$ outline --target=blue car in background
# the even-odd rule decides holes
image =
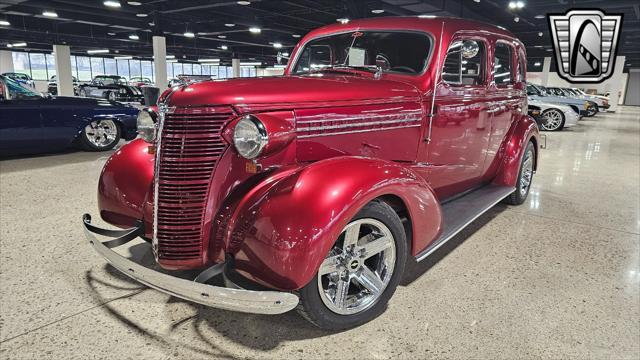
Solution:
[[[7,77],[0,75],[0,157],[27,154],[32,154],[59,151],[77,145],[88,151],[102,151],[111,149],[123,138],[129,141],[137,136],[137,117],[139,110],[134,107],[116,102],[100,99],[90,98],[45,96]]]

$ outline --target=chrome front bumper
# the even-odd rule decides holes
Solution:
[[[295,308],[300,300],[293,293],[273,291],[256,291],[214,286],[202,283],[208,279],[222,272],[224,265],[220,264],[204,271],[193,280],[188,280],[176,277],[153,270],[138,264],[122,256],[110,249],[124,244],[142,234],[142,225],[126,230],[109,230],[99,228],[91,224],[91,216],[86,213],[83,217],[83,225],[87,239],[97,252],[119,271],[133,279],[150,287],[173,296],[208,306],[221,309],[248,313],[267,314],[278,314],[287,312]],[[94,234],[98,234],[112,238],[111,240],[104,242],[99,241]]]

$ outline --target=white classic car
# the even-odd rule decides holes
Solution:
[[[536,99],[529,98],[529,114],[535,118],[538,123],[541,130],[548,131],[559,131],[566,127],[576,126],[580,117],[570,106],[556,103],[549,103]]]

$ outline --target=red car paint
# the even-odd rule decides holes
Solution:
[[[518,64],[526,64],[523,45],[508,32],[490,25],[459,19],[400,17],[359,20],[327,26],[311,32],[295,47],[289,67],[282,77],[220,80],[197,83],[164,92],[159,101],[176,110],[175,119],[206,119],[224,124],[216,137],[215,168],[206,179],[206,193],[200,191],[197,200],[203,207],[192,228],[177,222],[176,231],[190,231],[189,253],[183,254],[172,248],[158,262],[167,269],[199,269],[233,256],[237,272],[270,288],[289,290],[301,288],[313,278],[319,265],[346,224],[370,200],[381,197],[406,209],[410,227],[411,253],[415,256],[437,238],[442,228],[442,217],[439,202],[483,184],[492,183],[515,186],[523,150],[531,139],[538,145],[538,131],[532,118],[528,117],[524,76],[509,86],[496,86],[491,70],[486,73],[486,86],[452,86],[440,81],[440,67],[451,41],[470,37],[486,44],[486,69],[493,69],[493,47],[498,40],[511,45],[513,76],[527,71]],[[425,32],[434,40],[426,71],[416,76],[386,73],[378,77],[368,73],[292,75],[291,68],[304,44],[312,39],[331,34],[359,30],[396,30]],[[100,179],[98,198],[103,219],[117,226],[128,227],[138,220],[144,220],[147,238],[153,235],[153,191],[154,155],[149,153],[149,144],[137,140],[121,148],[106,164]],[[263,155],[254,162],[239,156],[232,143],[233,126],[245,114],[252,114],[262,121],[269,132],[270,142]],[[190,184],[198,183],[197,172],[189,178]],[[328,123],[335,126],[319,130],[317,125]],[[429,121],[432,121],[431,142],[425,141],[429,135]],[[193,140],[196,133],[179,138]],[[161,161],[172,161],[161,153]],[[435,82],[435,105],[432,100]],[[433,104],[434,116],[429,118]]]

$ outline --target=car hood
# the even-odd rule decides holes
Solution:
[[[569,111],[573,111],[569,106],[562,104],[558,103],[554,103],[542,101],[535,99],[530,99],[529,102],[530,105],[538,106],[539,107],[543,110],[545,110],[549,108],[555,108],[559,109],[564,112]]]
[[[188,106],[210,104],[228,104],[247,109],[252,107],[267,108],[271,106],[279,108],[310,107],[330,106],[336,102],[388,101],[390,102],[419,100],[420,92],[412,85],[398,81],[362,76],[315,74],[304,76],[289,76],[254,78],[238,78],[234,79],[206,81],[175,88],[168,100],[170,106]]]
[[[585,100],[581,99],[575,99],[566,97],[554,96],[548,96],[550,95],[545,96],[531,95],[530,98],[544,102],[551,103],[571,104],[573,105],[582,106],[585,104]]]

